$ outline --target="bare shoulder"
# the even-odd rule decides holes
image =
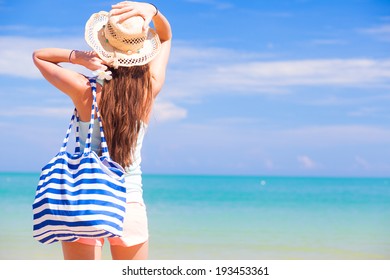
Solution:
[[[92,91],[92,87],[90,82],[88,78],[86,76],[85,79],[80,85],[77,90],[74,91],[73,94],[69,94],[69,95],[78,111],[80,116],[81,121],[89,121],[93,98]],[[102,86],[98,83],[96,83],[96,89],[97,101],[99,105],[101,90],[102,92]]]

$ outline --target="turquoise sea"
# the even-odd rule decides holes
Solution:
[[[231,176],[192,176],[144,175],[144,197],[148,208],[150,235],[150,259],[176,259],[180,260],[197,259],[254,259],[281,260],[294,259],[315,260],[330,259],[390,259],[390,178],[315,178],[293,177]],[[31,207],[39,174],[33,173],[0,173],[0,211],[1,215],[0,248],[0,259],[21,259],[25,260],[38,259],[62,259],[60,244],[44,245],[40,244],[32,238],[32,212]],[[107,245],[104,249],[104,258],[109,259],[109,249]]]

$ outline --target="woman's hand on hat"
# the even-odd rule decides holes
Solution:
[[[112,9],[109,14],[113,15],[118,16],[120,23],[134,16],[140,16],[144,19],[144,23],[143,30],[147,29],[152,19],[156,14],[156,7],[148,3],[147,3],[125,1],[112,5]]]
[[[72,62],[83,66],[92,71],[99,70],[101,69],[106,70],[107,66],[105,65],[103,60],[93,51],[76,51],[75,56],[75,58]]]

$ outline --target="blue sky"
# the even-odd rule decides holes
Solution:
[[[260,1],[173,0],[153,2],[171,21],[174,37],[166,84],[157,99],[143,151],[143,171],[148,174],[211,174],[313,176],[388,176],[390,172],[390,1],[376,0],[316,1],[312,0]],[[84,24],[93,12],[108,10],[112,1],[22,1],[0,0],[0,110],[1,148],[0,171],[37,171],[59,150],[73,107],[71,102],[43,79],[33,65],[31,55],[34,49],[46,47],[62,47],[76,49],[89,49],[84,42]]]

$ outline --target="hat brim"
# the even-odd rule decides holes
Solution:
[[[159,53],[161,46],[159,38],[155,31],[150,27],[147,32],[147,37],[142,48],[138,52],[130,54],[115,48],[108,43],[104,35],[104,26],[108,23],[109,12],[102,11],[92,15],[87,22],[85,28],[85,39],[87,43],[99,56],[107,65],[114,66],[122,66],[127,67],[139,65],[144,65],[151,61]]]

